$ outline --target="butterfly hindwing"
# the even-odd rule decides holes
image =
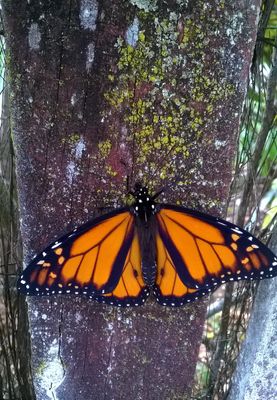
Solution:
[[[155,284],[153,290],[155,296],[157,300],[161,305],[176,306],[181,306],[194,300],[198,298],[199,294],[197,289],[192,289],[185,285],[180,278],[170,255],[159,233],[157,231],[156,238],[156,252],[157,256],[156,261],[157,268],[156,279]]]
[[[150,293],[149,289],[144,282],[142,272],[142,259],[137,230],[135,229],[134,237],[129,251],[118,283],[112,292],[96,297],[97,301],[113,305],[122,306],[138,306],[144,303]]]
[[[35,257],[23,272],[18,283],[18,288],[20,292],[31,295],[40,295],[60,293],[68,293],[83,294],[94,297],[102,293],[110,293],[115,289],[122,276],[122,272],[126,264],[126,260],[135,239],[135,231],[134,216],[128,209],[124,208],[97,218],[83,225],[50,245],[41,253]]]
[[[212,291],[221,284],[229,281],[250,280],[267,278],[277,276],[277,260],[273,253],[257,239],[247,232],[226,221],[192,210],[177,206],[161,205],[156,217],[158,226],[158,236],[157,243],[160,240],[166,252],[168,261],[172,268],[167,267],[167,276],[163,270],[163,277],[157,280],[160,302],[166,294],[163,288],[172,278],[172,270],[175,274],[175,282],[181,281],[188,290],[187,294],[178,293],[177,299],[179,303],[187,300],[196,299]],[[162,247],[157,244],[157,265],[159,270]],[[173,294],[177,292],[177,282]]]

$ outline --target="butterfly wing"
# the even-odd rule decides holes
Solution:
[[[23,272],[18,282],[19,291],[28,295],[38,295],[68,293],[83,294],[101,300],[101,294],[111,294],[114,299],[119,295],[119,301],[128,302],[128,294],[141,298],[145,295],[145,287],[142,287],[141,276],[140,249],[139,249],[133,214],[128,209],[124,208],[97,218],[81,226],[77,229],[48,246],[44,251],[35,257]],[[132,273],[132,267],[139,272],[133,274],[133,279],[129,279],[131,287],[124,295],[120,288],[121,282],[125,282]],[[138,281],[141,286],[141,290],[134,291],[133,287]]]
[[[198,298],[198,290],[189,288],[180,278],[173,261],[159,233],[157,231],[156,238],[156,255],[157,253],[156,262],[157,268],[156,279],[155,284],[153,290],[155,296],[158,302],[162,305],[177,306],[181,306],[194,300]]]
[[[100,302],[118,306],[120,307],[137,306],[142,305],[150,294],[150,292],[143,279],[142,270],[142,259],[137,230],[135,227],[134,237],[125,261],[124,267],[117,285],[111,292],[102,295],[98,295],[95,299]]]
[[[181,207],[168,205],[161,205],[160,210],[156,215],[158,227],[157,239],[157,266],[158,270],[155,291],[158,301],[170,305],[180,305],[198,298],[216,289],[219,285],[228,281],[250,280],[267,278],[277,276],[277,260],[273,253],[257,239],[247,232],[226,221],[192,210]]]

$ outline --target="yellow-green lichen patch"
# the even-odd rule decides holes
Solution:
[[[98,147],[99,151],[101,157],[107,157],[110,153],[112,146],[112,144],[110,140],[106,140],[98,143]]]
[[[109,72],[109,80],[114,83],[110,91],[105,94],[105,98],[111,108],[123,114],[123,118],[129,133],[127,141],[132,141],[135,149],[136,165],[142,168],[145,163],[149,164],[153,157],[158,158],[167,151],[173,156],[189,157],[188,144],[184,138],[184,124],[181,116],[187,108],[185,104],[186,100],[178,92],[178,84],[175,75],[171,76],[170,72],[174,69],[183,67],[184,59],[178,52],[178,46],[177,16],[171,12],[169,20],[154,18],[153,33],[156,37],[154,41],[152,37],[147,36],[144,31],[139,31],[138,40],[135,47],[126,44],[122,38],[118,39],[117,46],[120,57],[117,65],[120,75],[116,77]],[[164,169],[157,174],[158,180],[168,175]],[[109,118],[106,114],[105,119]]]
[[[106,165],[105,168],[105,170],[108,176],[113,177],[117,176],[118,172],[117,174],[117,171],[114,171],[112,167],[110,165]]]
[[[78,143],[80,139],[80,134],[75,132],[74,134],[74,132],[65,137],[63,137],[61,141],[63,144],[66,143],[70,145],[74,145]]]
[[[169,12],[166,17],[160,13],[153,13],[142,7],[136,14],[138,30],[134,46],[127,42],[124,35],[118,37],[115,47],[118,54],[117,64],[112,66],[108,73],[110,88],[104,95],[107,106],[102,116],[112,138],[113,146],[119,147],[123,138],[117,128],[118,120],[123,121],[127,134],[124,138],[125,145],[131,149],[129,163],[133,167],[135,176],[149,176],[154,187],[159,184],[162,179],[173,177],[176,170],[182,170],[186,179],[186,160],[195,157],[196,141],[201,141],[218,106],[222,101],[233,95],[235,88],[221,72],[217,59],[220,53],[210,56],[208,49],[214,36],[203,29],[207,18],[212,18],[215,33],[220,23],[216,18],[210,16],[211,11],[209,7],[204,7],[199,16],[182,15],[178,12]],[[217,76],[208,64],[212,61],[208,58],[212,57],[218,72]]]
[[[37,368],[36,373],[37,375],[41,375],[45,369],[46,367],[46,362],[44,361],[43,360]]]

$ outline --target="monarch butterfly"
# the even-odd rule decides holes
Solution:
[[[174,205],[158,204],[154,201],[161,192],[150,196],[146,187],[136,184],[134,192],[130,192],[135,200],[132,206],[118,209],[88,222],[51,244],[41,253],[35,256],[18,280],[18,288],[20,292],[29,295],[45,295],[69,293],[82,294],[100,302],[118,306],[137,306],[143,304],[152,291],[158,303],[167,306],[181,306],[214,291],[219,285],[229,281],[249,280],[269,278],[277,275],[277,259],[268,248],[246,231],[226,221],[197,211]]]

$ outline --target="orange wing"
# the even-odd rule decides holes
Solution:
[[[164,244],[159,234],[156,234],[156,245],[157,257],[156,261],[157,267],[156,281],[153,290],[158,302],[163,305],[177,306],[181,306],[186,303],[188,303],[197,298],[198,289],[192,289],[185,285],[181,280],[177,272],[174,264],[165,245]]]
[[[277,276],[277,260],[273,253],[257,239],[253,237],[247,232],[226,221],[192,210],[177,206],[161,205],[160,211],[156,215],[158,225],[157,244],[157,266],[158,270],[155,291],[158,301],[166,305],[180,305],[198,298],[214,290],[221,284],[230,281],[261,279]]]
[[[138,306],[144,303],[150,293],[150,292],[143,279],[141,266],[142,264],[138,235],[135,227],[135,232],[133,240],[125,262],[123,270],[117,285],[112,292],[96,297],[96,301],[118,306]]]
[[[137,236],[135,230],[134,217],[127,208],[115,211],[98,218],[82,226],[48,246],[43,252],[36,256],[24,271],[19,280],[18,285],[19,292],[29,295],[43,295],[67,293],[83,294],[100,301],[108,300],[106,302],[117,301],[118,306],[121,301],[127,305],[129,296],[131,301],[140,302],[144,299],[147,293],[142,281],[140,253]],[[126,290],[122,289],[125,284]]]

